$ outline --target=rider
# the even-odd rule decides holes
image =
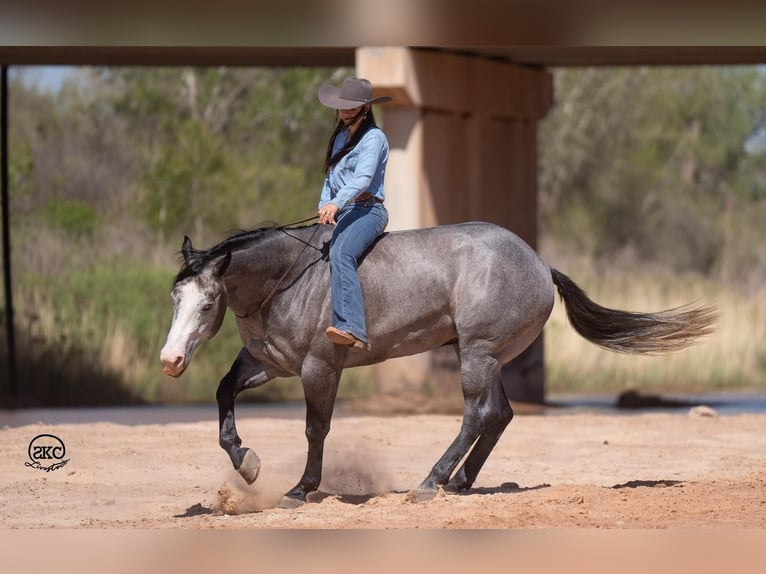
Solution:
[[[329,139],[324,166],[326,176],[318,205],[319,223],[335,225],[330,245],[331,290],[333,316],[332,325],[326,329],[326,335],[334,343],[368,349],[362,292],[357,270],[358,259],[384,230],[388,222],[388,214],[383,204],[385,198],[383,184],[389,148],[386,136],[376,125],[371,105],[391,100],[387,95],[372,99],[372,86],[368,80],[352,76],[345,79],[340,88],[329,85],[321,86],[317,98],[325,106],[336,110],[337,124]]]

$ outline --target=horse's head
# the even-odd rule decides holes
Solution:
[[[174,307],[173,320],[164,346],[160,354],[163,371],[170,376],[178,377],[185,371],[198,344],[213,337],[219,330],[225,315],[227,303],[222,278],[231,260],[231,252],[227,252],[223,255],[207,260],[194,250],[188,237],[185,237],[182,249],[184,266],[178,276],[171,292]]]

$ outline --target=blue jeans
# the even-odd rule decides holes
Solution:
[[[382,204],[370,201],[350,204],[339,211],[336,220],[336,224],[330,244],[331,293],[333,313],[333,326],[340,330],[348,332],[362,341],[367,342],[366,324],[364,314],[363,296],[357,270],[358,261],[373,242],[384,230],[388,222],[388,212]]]

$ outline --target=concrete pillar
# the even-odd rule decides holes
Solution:
[[[535,248],[537,236],[537,125],[552,104],[552,76],[545,71],[525,68],[508,63],[440,51],[394,47],[357,49],[356,64],[357,74],[370,80],[375,87],[375,95],[391,95],[394,101],[382,106],[382,123],[390,142],[390,156],[386,179],[387,206],[390,216],[389,230],[423,227],[476,220],[493,222],[512,230]],[[458,389],[459,366],[454,352],[443,349],[421,355],[388,361],[378,367],[376,375],[378,390],[385,393],[419,390],[435,381],[454,381],[453,388]],[[541,339],[503,370],[504,385],[511,399],[542,403],[544,397]]]

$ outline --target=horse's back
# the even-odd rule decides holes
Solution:
[[[538,334],[548,317],[553,304],[553,287],[549,268],[528,244],[507,229],[488,223],[465,223],[422,229],[390,232],[381,237],[360,266],[368,321],[372,333],[399,333],[403,354],[413,352],[408,343],[431,348],[460,340],[464,342],[473,339],[497,340],[499,348],[505,348],[513,340],[526,347]]]
[[[502,275],[514,283],[524,275],[550,282],[550,270],[531,247],[514,233],[497,225],[483,222],[470,222],[420,229],[388,232],[380,238],[368,256],[371,266],[376,266],[378,273],[394,280],[408,274],[435,276],[448,280],[452,286],[456,281],[470,279],[491,279],[493,275]]]

